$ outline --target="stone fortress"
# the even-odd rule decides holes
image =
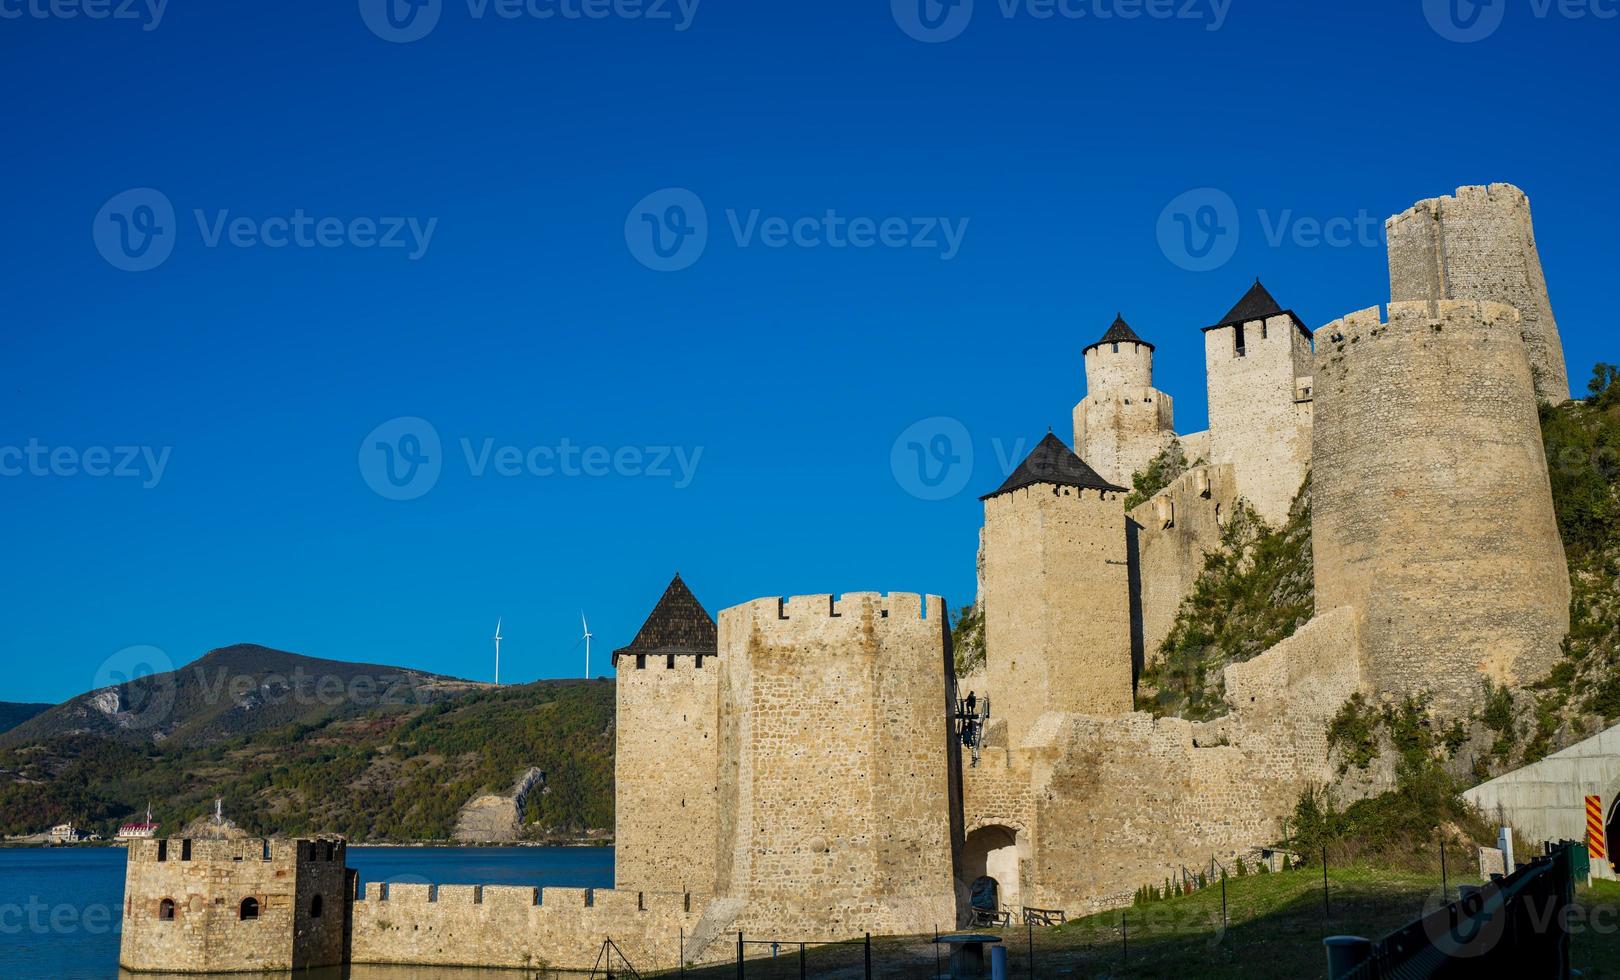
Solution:
[[[1356,692],[1379,701],[1427,691],[1441,710],[1464,711],[1479,698],[1484,677],[1517,687],[1548,673],[1568,627],[1569,588],[1537,419],[1537,401],[1567,399],[1567,377],[1523,192],[1500,183],[1421,203],[1388,221],[1391,301],[1312,330],[1257,281],[1227,314],[1203,329],[1209,412],[1208,431],[1177,435],[1171,397],[1153,388],[1153,347],[1120,317],[1083,353],[1087,392],[1074,411],[1074,451],[1050,433],[984,502],[979,560],[986,666],[957,679],[944,600],[902,592],[763,598],[710,615],[677,575],[632,643],[617,651],[616,878],[614,890],[411,885],[344,887],[340,914],[311,917],[313,899],[336,896],[340,842],[233,842],[231,851],[182,840],[142,842],[130,855],[122,961],[133,970],[249,969],[328,962],[589,968],[607,936],[643,971],[724,958],[737,931],[768,939],[835,940],[871,933],[920,934],[957,925],[975,881],[994,878],[1002,904],[1081,913],[1127,904],[1139,886],[1217,857],[1227,862],[1274,842],[1302,789],[1334,781],[1326,726]],[[1275,524],[1311,479],[1316,615],[1285,641],[1224,671],[1225,716],[1196,722],[1135,711],[1135,688],[1227,521],[1245,505]],[[1127,513],[1125,485],[1175,438],[1196,465]],[[992,709],[977,753],[964,748],[954,716],[967,693]]]

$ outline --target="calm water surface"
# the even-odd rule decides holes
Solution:
[[[120,975],[117,962],[126,852],[120,848],[0,849],[0,977],[4,980],[113,980]],[[612,887],[614,856],[612,848],[454,848],[350,847],[347,865],[357,870],[360,882],[422,882],[440,884],[504,884],[549,887]],[[340,975],[355,980],[474,980],[487,976],[508,980],[521,974],[511,971],[473,971],[424,968],[356,968]],[[327,980],[314,973],[301,975],[312,980]]]

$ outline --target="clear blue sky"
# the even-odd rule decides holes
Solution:
[[[1083,386],[1080,353],[1120,312],[1158,348],[1158,386],[1173,394],[1182,432],[1204,427],[1201,334],[1258,276],[1311,325],[1388,299],[1383,252],[1375,241],[1312,245],[1309,218],[1371,221],[1467,182],[1513,181],[1530,192],[1554,304],[1578,391],[1594,359],[1620,360],[1613,336],[1618,115],[1612,79],[1620,22],[1497,0],[1500,29],[1470,44],[1433,29],[1421,1],[1341,4],[1248,0],[1187,5],[1190,18],[1095,16],[1135,9],[1129,0],[1087,0],[1054,17],[1000,0],[935,13],[952,39],[923,44],[906,2],[710,0],[672,19],[500,16],[481,0],[444,0],[430,33],[400,44],[372,32],[355,1],[248,4],[172,0],[153,21],[56,17],[42,0],[0,0],[0,76],[6,84],[0,447],[67,449],[77,463],[1,477],[0,700],[58,700],[90,688],[118,650],[152,644],[178,665],[234,641],[487,678],[494,620],[504,616],[506,679],[578,675],[578,610],[591,614],[600,674],[678,569],[712,611],[762,595],[875,589],[942,592],[954,606],[972,600],[980,495],[1005,475],[996,447],[1031,446],[1051,426],[1067,440]],[[691,484],[660,476],[473,475],[460,440],[473,447],[701,447]],[[359,453],[372,429],[399,417],[425,418],[442,440],[439,480],[415,500],[387,500],[369,487]],[[903,220],[907,244],[926,219],[947,218],[962,233],[958,247],[769,247],[766,219],[827,215]],[[911,494],[890,464],[901,431],[934,416],[958,419],[975,452],[971,480],[942,501]],[[1173,198],[1206,186],[1229,196],[1237,212],[1236,254],[1211,271],[1190,271],[1162,250],[1156,226]],[[115,268],[97,247],[120,241],[103,205],[138,187],[159,190],[176,214],[122,212],[137,236],[157,223],[173,253],[149,272]],[[707,247],[687,268],[660,272],[638,233],[693,226],[691,209],[671,215],[666,188],[688,189],[707,215]],[[160,479],[86,476],[98,446],[169,450]],[[426,249],[368,247],[347,222],[400,216],[433,228]],[[342,220],[335,247],[266,246],[297,214]],[[239,248],[221,223],[249,217]]]

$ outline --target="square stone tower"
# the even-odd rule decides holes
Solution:
[[[1239,494],[1267,521],[1276,526],[1284,521],[1311,465],[1313,334],[1291,310],[1284,310],[1257,279],[1252,289],[1217,323],[1204,329],[1211,463],[1233,465]]]
[[[1006,720],[1009,744],[1016,747],[1041,715],[1049,711],[1118,716],[1134,708],[1129,575],[1123,488],[1105,480],[1050,432],[999,489],[984,498],[984,601],[986,658],[992,717]]]
[[[615,832],[615,885],[619,889],[710,894],[715,889],[715,840],[717,817],[717,702],[719,670],[715,623],[677,573],[631,644],[613,653],[616,671]]]
[[[757,600],[720,613],[721,744],[719,877],[722,896],[743,903],[738,928],[796,939],[845,939],[865,933],[916,934],[955,924],[954,861],[960,814],[959,756],[950,718],[952,687],[948,620],[943,599],[912,594],[851,593]]]
[[[1135,473],[1143,469],[1174,438],[1173,405],[1171,397],[1153,388],[1152,365],[1154,346],[1139,337],[1120,315],[1100,339],[1084,349],[1087,395],[1074,409],[1075,450],[1105,479],[1122,486],[1129,486]]]
[[[137,972],[193,973],[272,972],[341,965],[343,959],[346,910],[350,890],[345,863],[345,843],[337,840],[298,840],[169,838],[133,841],[128,850],[119,966]]]

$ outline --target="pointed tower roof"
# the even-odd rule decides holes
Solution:
[[[623,654],[667,656],[671,655],[712,657],[718,654],[716,624],[677,573],[629,646],[613,651],[614,663]]]
[[[1083,350],[1087,352],[1104,344],[1127,342],[1134,343],[1147,347],[1150,352],[1155,349],[1154,345],[1144,340],[1125,322],[1121,313],[1101,338]]]
[[[1300,330],[1309,338],[1311,332],[1291,309],[1283,309],[1257,276],[1255,283],[1219,322],[1203,329],[1207,331],[1282,315],[1289,316]]]
[[[997,490],[980,498],[986,500],[999,495],[1037,484],[1046,484],[1122,492],[1126,489],[1115,485],[1098,474],[1074,453],[1050,431]]]

